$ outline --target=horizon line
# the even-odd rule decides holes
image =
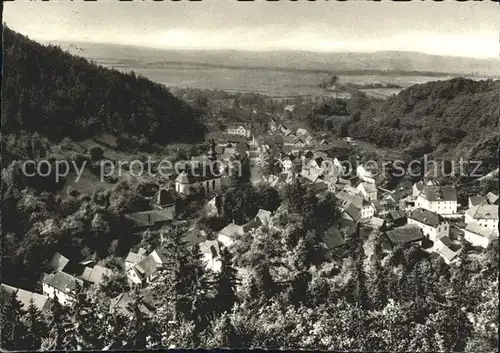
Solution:
[[[360,50],[356,51],[342,50],[323,51],[297,48],[298,49],[282,49],[278,48],[274,49],[256,49],[234,48],[198,48],[176,47],[163,47],[142,45],[123,43],[106,42],[85,40],[83,39],[78,41],[57,39],[36,39],[25,35],[27,37],[42,44],[44,43],[51,44],[51,42],[70,43],[74,45],[78,43],[105,45],[140,48],[162,51],[200,51],[213,52],[217,51],[222,52],[224,51],[229,52],[251,52],[255,53],[286,52],[304,52],[316,54],[361,54],[390,53],[415,53],[435,57],[440,57],[461,58],[486,61],[500,61],[500,50],[498,56],[481,57],[447,54],[438,54],[419,51],[411,51],[391,49],[384,49],[372,51],[366,51]]]

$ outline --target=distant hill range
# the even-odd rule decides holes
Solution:
[[[229,50],[169,50],[111,44],[103,44],[82,42],[76,43],[55,41],[51,43],[71,52],[93,60],[101,64],[120,66],[145,66],[160,67],[164,65],[180,65],[225,68],[252,68],[291,71],[309,71],[342,74],[384,74],[439,76],[447,75],[452,76],[465,76],[486,78],[491,77],[500,77],[500,59],[480,59],[461,57],[431,55],[418,52],[392,51],[384,51],[369,53],[352,52],[324,53],[301,51],[268,51],[260,52]]]

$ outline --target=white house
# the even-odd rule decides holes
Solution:
[[[468,223],[465,229],[463,229],[464,233],[464,238],[474,246],[486,248],[490,245],[493,240],[498,238],[498,230],[492,230],[488,228],[479,226],[476,222],[472,222]]]
[[[362,205],[361,212],[361,219],[364,220],[369,220],[374,216],[375,212],[375,208],[373,204],[364,200]]]
[[[77,290],[78,287],[83,287],[83,281],[63,272],[59,272],[52,274],[44,274],[42,281],[42,293],[52,299],[56,299],[61,305],[66,306],[72,306],[76,302]]]
[[[156,251],[154,251],[139,262],[132,267],[128,269],[126,273],[129,280],[133,285],[143,285],[151,282],[158,276],[158,272],[164,262],[164,258]]]
[[[418,183],[413,184],[412,189],[412,194],[413,198],[416,198],[418,196],[425,186],[437,186],[437,183],[434,182],[430,180],[425,182],[421,180],[422,181],[416,182]]]
[[[430,240],[434,242],[443,237],[449,235],[449,231],[450,225],[443,217],[436,213],[422,208],[417,208],[408,215],[407,220],[408,224],[413,224],[417,226],[421,229],[423,234]]]
[[[233,124],[230,124],[227,129],[227,134],[232,135],[236,135],[243,136],[247,138],[251,138],[251,128],[249,124],[247,123],[237,123]]]
[[[377,200],[377,189],[374,183],[361,182],[357,187],[356,190],[363,196],[365,200],[369,201],[373,201]]]
[[[202,170],[196,171],[189,169],[183,171],[176,179],[175,184],[176,191],[180,194],[189,195],[191,194],[200,188],[203,188],[205,194],[217,193],[221,191],[222,183],[222,179],[220,174],[216,169],[208,167]]]
[[[415,208],[423,208],[442,215],[449,215],[456,214],[458,205],[457,202],[457,192],[455,186],[431,186],[425,185],[415,201]]]
[[[498,221],[499,217],[497,205],[478,205],[471,208],[465,212],[465,223],[476,223],[478,226],[483,227],[489,230],[494,230],[498,231]]]

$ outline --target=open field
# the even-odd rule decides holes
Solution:
[[[276,96],[310,95],[315,96],[334,95],[334,93],[326,91],[318,86],[326,78],[324,73],[302,71],[282,71],[270,69],[250,68],[218,68],[198,66],[168,65],[162,65],[162,67],[147,67],[140,66],[117,66],[116,69],[125,72],[133,71],[157,82],[164,84],[169,87],[175,87],[207,89],[213,89],[242,92],[253,92]],[[397,84],[403,87],[408,87],[414,84],[432,81],[450,79],[446,76],[439,77],[433,76],[413,76],[381,75],[339,75],[339,83],[366,84],[374,83]],[[363,90],[377,98],[383,98],[399,92],[400,89],[387,88]],[[105,62],[100,63],[107,67]],[[340,91],[339,96],[344,95]]]

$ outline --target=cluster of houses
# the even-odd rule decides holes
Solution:
[[[346,178],[345,169],[337,158],[330,157],[325,151],[331,147],[332,142],[325,139],[318,141],[304,128],[291,129],[284,122],[271,117],[266,133],[258,137],[254,137],[252,124],[244,123],[231,124],[224,133],[214,136],[211,147],[206,156],[186,161],[185,167],[169,184],[159,189],[151,200],[152,210],[126,214],[136,232],[148,230],[161,232],[162,227],[173,223],[175,218],[175,194],[192,195],[201,192],[209,199],[204,211],[209,215],[217,215],[220,207],[220,195],[230,183],[228,175],[233,161],[246,156],[256,162],[267,154],[276,156],[282,169],[279,173],[267,176],[258,181],[278,187],[293,183],[297,178],[308,184],[320,199],[331,192],[335,195],[341,212],[342,222],[351,225],[352,232],[359,225],[380,230],[388,247],[414,242],[420,244],[425,251],[438,253],[448,263],[452,263],[461,252],[461,236],[474,246],[486,248],[498,237],[498,196],[492,193],[471,197],[465,211],[458,204],[456,187],[440,185],[434,181],[424,180],[413,184],[403,183],[397,190],[386,190],[377,186],[373,171],[361,165],[356,167],[354,176]],[[105,278],[114,275],[110,269],[97,265],[91,260],[75,263],[57,252],[50,264],[51,272],[44,274],[42,281],[42,295],[2,284],[2,290],[15,293],[26,308],[32,302],[43,311],[49,308],[52,300],[57,299],[62,305],[73,305],[79,288],[100,284]],[[245,234],[251,234],[261,227],[272,227],[272,213],[262,208],[253,219],[242,226],[232,222],[210,238],[206,232],[194,224],[183,236],[183,242],[188,247],[198,246],[202,254],[207,270],[218,272],[221,268],[221,248],[232,248]],[[124,261],[126,276],[131,286],[144,287],[153,284],[163,270],[166,260],[162,237],[161,244],[151,252],[143,248],[129,252]],[[348,233],[333,226],[323,234],[323,246],[329,251],[343,245]],[[110,312],[126,312],[131,298],[126,292],[111,300]],[[339,148],[344,147],[353,141],[341,141]],[[294,106],[289,106],[285,109],[288,114],[293,113]],[[215,171],[213,163],[221,163]]]

